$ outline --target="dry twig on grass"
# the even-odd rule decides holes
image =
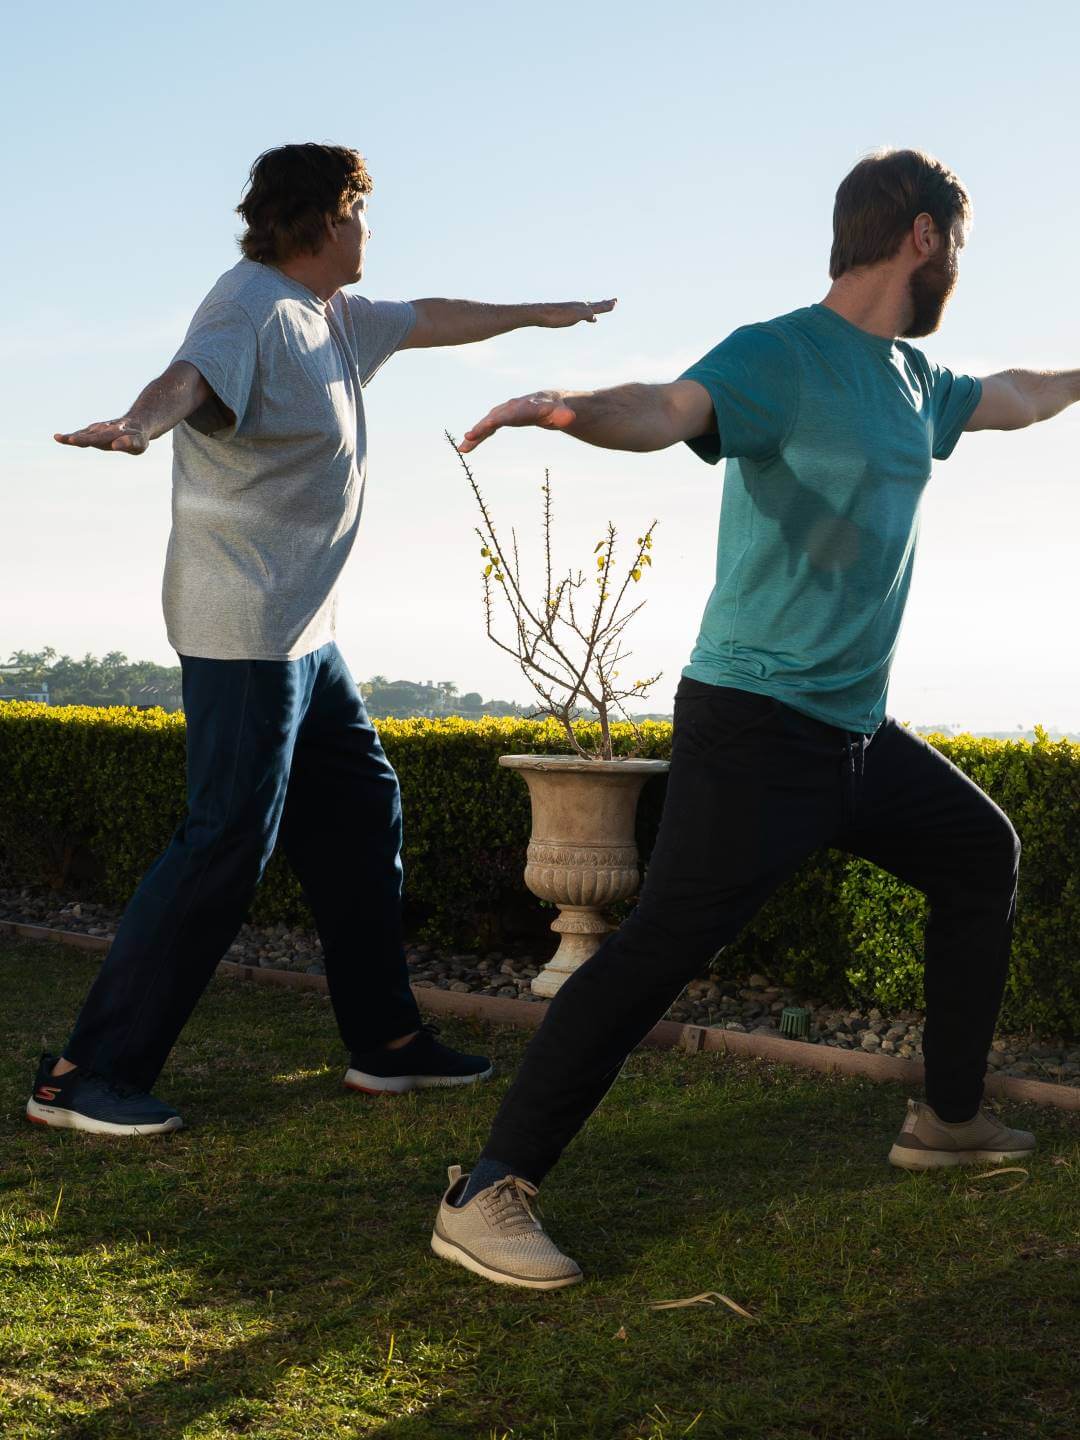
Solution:
[[[709,1291],[690,1297],[668,1301],[652,1302],[648,1308],[655,1310],[668,1310],[686,1308],[700,1304],[712,1305],[718,1300],[733,1311],[743,1317],[752,1321],[757,1318],[729,1297],[719,1292]]]
[[[1002,1188],[992,1187],[987,1190],[967,1190],[966,1195],[970,1198],[982,1199],[990,1195],[1004,1196],[1011,1193],[1028,1183],[1029,1175],[1027,1168],[1019,1166],[1013,1166],[987,1171],[968,1178],[973,1182],[979,1182],[1013,1174],[1022,1175],[1022,1179]]]

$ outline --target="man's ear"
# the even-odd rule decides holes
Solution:
[[[922,256],[926,256],[932,253],[936,247],[939,237],[936,225],[932,217],[927,212],[922,212],[914,220],[912,230],[912,238],[916,251]]]

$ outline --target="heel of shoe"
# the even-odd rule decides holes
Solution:
[[[41,1104],[32,1097],[28,1100],[25,1110],[27,1120],[37,1125],[58,1128],[69,1128],[65,1113]]]

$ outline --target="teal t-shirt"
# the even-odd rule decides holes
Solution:
[[[737,330],[683,375],[705,387],[714,403],[718,432],[688,442],[707,463],[727,459],[719,531],[716,579],[686,675],[703,682],[767,694],[810,716],[847,730],[871,734],[884,718],[890,669],[911,578],[921,497],[933,460],[948,457],[981,396],[981,382],[935,365],[911,344],[869,334],[820,304]]]

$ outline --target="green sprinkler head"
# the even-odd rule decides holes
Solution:
[[[809,1036],[811,1012],[804,1007],[788,1006],[783,1009],[780,1019],[779,1029],[781,1034],[792,1038],[803,1039]]]

